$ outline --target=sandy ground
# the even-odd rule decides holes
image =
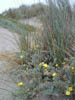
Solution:
[[[15,34],[17,33],[13,33],[11,32],[6,29],[0,27],[0,52],[14,52],[19,51],[19,48],[17,44],[16,40],[18,40],[18,36]]]
[[[8,66],[9,66],[8,62],[2,61],[0,61],[0,100],[13,100],[12,96],[12,92],[14,92],[17,86],[17,84],[13,81],[12,77],[13,76],[9,74],[9,71]]]
[[[10,75],[9,71],[10,73],[9,69],[11,69],[8,67],[12,67],[11,64],[10,65],[8,61],[5,61],[5,59],[2,60],[0,57],[0,100],[13,100],[11,96],[11,92],[13,92],[14,91],[16,87],[16,83],[13,81],[12,76],[13,75]],[[16,42],[15,37],[17,37],[17,35],[12,35],[14,34],[6,29],[0,27],[0,55],[2,55],[2,53],[7,53],[5,52],[13,53],[19,51],[18,46]]]

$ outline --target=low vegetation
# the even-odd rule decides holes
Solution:
[[[1,26],[10,30],[19,34],[25,33],[26,31],[31,32],[35,31],[37,29],[33,27],[34,26],[26,25],[22,24],[16,20],[11,18],[6,17],[8,16],[2,16],[1,14],[0,19],[0,26]]]
[[[15,68],[12,69],[12,73],[16,74],[17,78],[16,79],[18,87],[12,95],[15,100],[36,100],[36,98],[39,100],[42,95],[48,96],[50,100],[50,98],[54,96],[57,98],[57,97],[61,96],[65,99],[62,100],[75,100],[75,78],[74,80],[75,74],[75,54],[74,56],[75,48],[75,30],[72,28],[75,27],[74,20],[74,11],[73,11],[69,2],[69,0],[47,0],[48,2],[47,7],[44,11],[45,15],[44,16],[42,15],[41,17],[43,25],[41,29],[40,27],[39,33],[36,29],[35,33],[37,34],[31,35],[32,39],[29,38],[29,34],[27,38],[26,35],[22,34],[20,43],[21,45],[21,52],[17,53],[14,54],[13,57],[18,64],[17,68],[13,69]],[[30,42],[31,44],[33,41],[32,42],[33,38],[35,40],[33,44],[34,45],[30,46]],[[21,27],[22,29],[22,33],[23,31],[23,27]],[[46,9],[46,13],[45,11]]]
[[[9,17],[9,18],[20,19],[29,18],[37,16],[41,16],[39,15],[44,14],[44,9],[46,9],[46,5],[39,3],[40,4],[35,4],[31,6],[27,6],[23,5],[19,7],[21,8],[15,9],[9,9],[9,10],[4,12],[3,15]]]

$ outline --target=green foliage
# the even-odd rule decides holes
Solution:
[[[37,4],[35,4],[31,6],[27,6],[23,5],[19,7],[21,8],[13,9],[9,9],[9,10],[4,12],[3,14],[4,16],[8,16],[10,18],[16,19],[29,18],[36,16],[38,16],[42,14],[44,14],[44,10],[46,7],[46,5],[39,3]]]
[[[23,87],[19,87],[20,89],[21,90],[17,90],[15,94],[16,94],[15,97],[16,95],[16,100],[18,99],[29,100],[27,99],[32,99],[38,95],[39,97],[41,93],[42,94],[51,96],[55,96],[53,95],[57,96],[64,95],[64,97],[65,99],[66,91],[68,91],[69,87],[72,87],[72,91],[69,91],[72,93],[69,95],[73,96],[71,95],[75,94],[75,80],[74,82],[75,72],[74,74],[75,69],[74,65],[75,63],[75,59],[74,57],[67,59],[67,58],[59,64],[58,63],[56,60],[52,62],[51,61],[49,62],[48,60],[48,67],[45,68],[44,65],[38,65],[42,62],[41,61],[45,63],[46,65],[46,61],[42,60],[48,55],[44,56],[39,50],[39,49],[35,50],[29,50],[28,52],[28,50],[24,52],[22,52],[16,56],[21,62],[19,66],[17,71],[19,75],[20,76],[22,77],[21,81],[22,81],[24,85]],[[20,56],[23,56],[23,59],[20,59]],[[53,73],[56,73],[55,77],[54,75],[53,77]],[[55,65],[58,64],[58,66]]]
[[[38,35],[39,31],[37,31],[37,34],[33,34],[34,30],[34,27],[32,33],[28,33],[31,32],[28,27],[18,23],[19,22],[14,21],[10,22],[12,21],[0,18],[0,24],[4,27],[12,29],[16,32],[21,34],[20,39],[20,44],[21,52],[16,54],[17,55],[13,57],[18,60],[18,67],[14,69],[13,68],[13,73],[16,74],[17,78],[16,81],[19,80],[23,82],[23,85],[21,86],[13,93],[14,99],[19,100],[30,100],[38,96],[38,100],[41,94],[42,94],[50,96],[61,96],[61,95],[65,97],[67,94],[67,97],[75,95],[75,78],[74,80],[75,74],[75,58],[73,54],[74,53],[72,50],[72,45],[73,45],[75,40],[73,40],[73,31],[74,22],[73,24],[74,16],[72,16],[72,10],[68,0],[48,0],[48,4],[46,10],[45,16],[44,17],[42,16],[41,18],[43,22],[43,31],[41,28],[41,33],[39,34]],[[42,6],[40,9],[39,4],[37,8],[34,4],[33,6],[26,8],[23,6],[18,9],[22,10],[18,12],[23,14],[21,18],[29,18],[32,16],[40,15],[40,12],[37,10],[43,11],[43,10]],[[9,15],[11,15],[13,19],[14,18],[13,14],[10,13]],[[36,14],[35,12],[37,11],[38,13]],[[31,47],[31,45],[32,41],[33,43]],[[70,93],[65,93],[68,91]],[[12,26],[12,28],[9,27]],[[70,87],[70,91],[69,89]]]
[[[21,16],[17,13],[16,9],[11,10],[13,9],[9,9],[7,13],[5,12],[7,14],[5,14],[8,18],[19,19],[20,17]]]
[[[56,1],[58,2],[53,2],[53,0],[48,0],[48,8],[46,14],[47,15],[43,17],[43,15],[41,18],[43,22],[43,30],[39,36],[38,40],[39,48],[31,48],[26,51],[25,49],[24,52],[21,52],[20,55],[18,53],[18,57],[20,61],[18,72],[23,78],[24,84],[28,89],[29,90],[26,95],[27,95],[30,93],[32,95],[27,97],[32,97],[31,99],[38,96],[38,100],[42,94],[49,96],[64,96],[64,100],[66,96],[69,100],[70,100],[69,96],[71,96],[75,95],[75,83],[74,79],[75,75],[75,67],[74,65],[75,61],[74,61],[75,59],[72,54],[72,48],[73,40],[72,36],[73,32],[72,27],[73,29],[72,21],[73,23],[72,11],[70,5],[68,1],[68,0],[62,2],[58,0]],[[20,59],[21,54],[23,57],[23,59]],[[24,95],[21,95],[21,98],[23,98]],[[23,87],[24,91],[26,91],[25,87],[24,89]],[[26,99],[30,99],[31,98],[26,98]],[[21,92],[19,91],[18,91],[19,93]],[[20,88],[22,88],[21,86]],[[69,89],[70,87],[70,91]],[[68,94],[67,92],[68,90]],[[34,36],[35,38],[35,35]],[[24,100],[25,98],[23,99]]]
[[[58,59],[60,63],[61,58],[62,60],[64,56],[71,56],[72,54],[71,50],[73,41],[72,32],[73,27],[72,20],[72,10],[68,0],[64,1],[66,0],[61,1],[63,0],[55,0],[57,1],[52,0],[48,0],[48,8],[47,10],[49,11],[46,11],[46,16],[43,21],[44,25],[43,38],[43,43],[45,44],[45,48],[50,51],[53,51],[51,52],[54,57],[58,58]]]
[[[8,29],[12,31],[20,34],[24,33],[28,31],[28,32],[32,32],[36,30],[33,26],[25,25],[20,23],[16,20],[6,17],[0,16],[0,26],[1,26]]]
[[[13,93],[14,98],[13,99],[16,97],[16,99],[14,100],[25,100],[33,98],[32,97],[31,92],[24,86],[22,86],[22,87],[16,90],[15,93]],[[20,92],[19,93],[19,91],[20,91]]]

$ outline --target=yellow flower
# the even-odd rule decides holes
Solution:
[[[23,86],[23,84],[24,83],[20,82],[18,84],[19,88],[21,86]]]
[[[74,67],[72,65],[72,70],[74,70]]]
[[[49,66],[43,62],[38,65],[41,67],[42,67],[42,66],[46,68]]]
[[[72,87],[69,87],[69,91],[72,91],[73,90]]]
[[[66,95],[70,95],[71,94],[70,91],[66,91]]]
[[[53,73],[52,76],[55,77],[56,77],[56,73]]]
[[[39,65],[40,67],[44,65],[44,62],[41,62]]]
[[[57,67],[58,67],[58,64],[54,65]]]
[[[25,56],[20,56],[20,59],[23,59],[24,57]]]
[[[63,65],[67,63],[63,62],[62,62]]]
[[[47,64],[43,64],[43,67],[47,68],[49,66]]]

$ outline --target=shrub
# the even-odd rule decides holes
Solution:
[[[74,82],[75,72],[74,74],[75,68],[74,66],[75,62],[74,63],[75,58],[74,57],[69,59],[65,59],[64,61],[59,64],[57,61],[51,62],[46,63],[46,61],[42,59],[46,58],[46,56],[42,56],[44,55],[40,52],[39,53],[39,49],[33,51],[33,50],[22,52],[16,56],[18,57],[16,58],[20,59],[20,61],[19,65],[18,70],[14,71],[16,72],[17,71],[18,78],[23,82],[23,86],[19,87],[17,91],[15,91],[15,94],[14,94],[16,98],[16,100],[18,99],[18,100],[20,99],[25,100],[32,99],[37,96],[38,96],[38,98],[43,94],[49,96],[64,96],[64,98],[68,98],[70,100],[69,97],[70,96],[74,97],[73,96],[75,93],[75,80]]]

